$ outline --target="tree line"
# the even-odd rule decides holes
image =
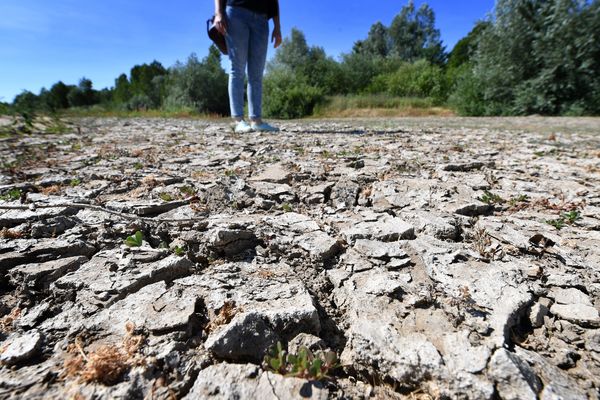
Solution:
[[[497,0],[493,15],[476,23],[471,32],[457,43],[451,52],[446,51],[435,23],[435,13],[426,3],[418,7],[410,0],[394,18],[388,27],[379,22],[373,24],[365,38],[354,43],[353,50],[336,59],[326,54],[322,47],[309,45],[300,29],[293,29],[267,66],[264,87],[264,111],[270,117],[295,118],[312,114],[315,109],[333,96],[383,96],[427,99],[433,105],[447,105],[463,115],[600,115],[600,0]],[[37,94],[26,91],[16,96],[12,104],[0,104],[0,109],[56,112],[64,109],[97,105],[106,109],[137,110],[160,109],[170,111],[184,110],[223,115],[228,115],[227,75],[221,66],[221,54],[213,46],[202,60],[193,54],[185,61],[166,68],[157,61],[133,67],[129,73],[120,75],[111,89],[95,90],[90,79],[82,78],[78,85],[69,85],[59,82]]]

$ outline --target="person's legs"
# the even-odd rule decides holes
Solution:
[[[250,28],[250,34],[248,54],[248,89],[249,111],[249,116],[251,120],[260,122],[262,117],[262,86],[263,76],[266,60],[268,45],[269,29],[268,20],[266,16],[254,14]]]
[[[226,41],[228,49],[228,54],[231,64],[231,68],[229,76],[229,92],[230,108],[232,117],[239,121],[243,119],[244,113],[244,90],[246,66],[248,59],[249,41],[250,31],[245,10],[234,7],[226,7],[228,29],[226,36]]]

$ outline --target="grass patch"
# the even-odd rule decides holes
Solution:
[[[224,118],[221,115],[200,113],[192,109],[163,110],[163,109],[140,110],[134,111],[130,110],[116,109],[100,106],[93,106],[82,108],[73,108],[63,111],[62,116],[78,118],[83,117],[90,117],[101,118],[106,117],[115,118],[171,118],[194,119],[207,119],[214,120]]]
[[[363,95],[357,95],[335,96],[328,97],[324,103],[316,107],[313,117],[382,117],[405,116],[451,116],[455,114],[449,109],[442,107],[436,106],[434,100],[430,98],[416,98],[398,97],[382,94],[367,94]]]

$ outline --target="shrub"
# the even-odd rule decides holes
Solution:
[[[434,99],[439,103],[446,99],[446,81],[444,73],[440,67],[432,65],[424,60],[420,60],[414,63],[405,63],[392,73],[384,74],[375,77],[367,90],[372,93],[387,93],[394,96],[407,97],[430,97]]]
[[[460,115],[481,116],[485,114],[485,108],[483,94],[480,81],[474,75],[471,65],[465,64],[458,69],[460,70],[456,75],[456,81],[453,89],[448,101],[449,105]]]
[[[0,115],[4,115],[11,114],[11,110],[12,112],[10,105],[6,103],[0,102]]]
[[[229,114],[229,104],[227,88],[227,76],[220,64],[220,52],[212,45],[208,56],[200,62],[194,53],[189,57],[186,64],[178,63],[171,69],[169,80],[166,84],[167,90],[167,96],[163,107],[168,110],[193,109],[201,113],[214,113],[224,115]]]
[[[313,86],[308,85],[303,79],[284,67],[271,70],[264,80],[264,98],[263,103],[265,115],[272,117],[291,119],[304,117],[312,114],[316,105],[323,101],[324,97],[322,90]]]

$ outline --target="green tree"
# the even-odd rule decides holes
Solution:
[[[128,78],[126,74],[121,74],[115,81],[115,85],[113,93],[113,101],[117,104],[126,104],[131,98],[131,93],[130,84]]]
[[[7,115],[11,114],[11,108],[10,104],[4,102],[0,102],[0,115]]]
[[[52,86],[50,90],[51,94],[51,98],[54,105],[57,109],[66,109],[69,105],[67,95],[68,97],[69,87],[61,81],[59,81]]]
[[[39,97],[30,91],[24,90],[20,94],[16,96],[13,102],[13,107],[16,112],[23,118],[27,126],[31,127],[33,123],[35,116],[36,111],[39,109],[40,105]]]
[[[458,41],[448,56],[447,68],[454,69],[459,67],[466,63],[470,62],[474,56],[477,49],[480,38],[485,30],[490,27],[491,23],[488,21],[479,21],[471,31],[465,37]]]
[[[296,72],[302,71],[309,62],[310,54],[310,50],[303,32],[296,28],[292,28],[291,32],[289,37],[285,37],[281,45],[277,51],[274,58],[274,62],[269,65],[272,67],[281,66],[285,66]]]
[[[13,102],[14,108],[19,112],[25,112],[32,113],[36,111],[39,107],[39,97],[30,91],[24,90],[20,94],[16,96]]]
[[[580,0],[498,0],[491,27],[483,31],[472,69],[469,73],[476,83],[461,80],[462,84],[469,86],[469,91],[457,86],[457,93],[470,93],[471,97],[467,104],[482,103],[483,114],[492,115],[525,114],[600,114],[600,84],[597,78],[600,74],[600,2]]]
[[[193,109],[202,113],[213,113],[224,115],[229,114],[229,104],[227,86],[227,76],[221,65],[221,53],[214,45],[209,48],[209,54],[200,62],[194,53],[189,58],[185,64],[178,62],[170,71],[167,89],[167,95],[164,106],[168,109],[178,109],[183,107]]]
[[[377,57],[387,57],[389,53],[391,41],[387,28],[380,22],[377,22],[372,25],[366,39],[355,43],[353,48],[353,52]]]
[[[145,98],[149,100],[149,104],[147,104],[147,108],[153,108],[158,107],[161,105],[164,89],[158,84],[164,81],[155,79],[158,77],[167,75],[168,71],[158,61],[154,61],[150,64],[137,65],[132,68],[130,73],[129,88],[130,97],[138,96],[138,99]]]
[[[79,82],[78,86],[71,87],[67,96],[68,102],[71,107],[81,107],[88,106],[92,105],[96,103],[96,94],[94,90],[92,81],[84,77]]]
[[[433,64],[441,65],[445,63],[446,57],[445,50],[441,40],[439,30],[435,28],[435,15],[433,10],[425,3],[416,9],[413,0],[410,0],[408,4],[402,8],[400,12],[393,20],[389,29],[389,34],[391,41],[392,53],[396,56],[405,61],[411,62],[421,59],[425,59]]]
[[[327,55],[322,47],[314,46],[309,47],[306,40],[304,33],[293,27],[290,37],[284,39],[273,60],[267,67],[268,74],[274,71],[288,70],[299,78],[298,82],[302,81],[305,85],[319,89],[320,93],[329,94],[335,94],[345,91],[345,87],[342,68],[335,60]]]

